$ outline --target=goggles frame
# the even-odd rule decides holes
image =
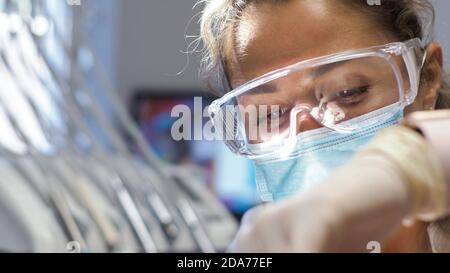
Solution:
[[[401,110],[414,102],[417,96],[420,82],[421,72],[426,60],[426,52],[419,37],[403,42],[395,42],[383,45],[359,49],[345,51],[315,58],[306,60],[278,69],[256,78],[244,84],[229,92],[222,97],[214,101],[208,108],[208,114],[213,125],[216,129],[224,125],[224,121],[220,117],[221,108],[239,96],[257,87],[280,78],[288,76],[291,73],[307,68],[355,59],[370,57],[376,57],[381,58],[389,63],[394,73],[397,80],[399,91],[399,100],[398,104]],[[248,148],[249,143],[245,135],[245,129],[242,124],[235,131],[235,140],[225,140],[226,144],[233,153],[244,156],[251,159],[258,159],[267,156],[273,156],[277,151],[262,155],[254,155]],[[407,70],[409,80],[410,90],[405,90],[405,84],[401,73],[401,69],[393,58],[401,56]],[[338,132],[335,128],[329,128]],[[289,138],[293,138],[292,134]]]

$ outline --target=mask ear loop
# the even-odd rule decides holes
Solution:
[[[418,91],[420,88],[420,84],[423,71],[424,68],[427,60],[428,54],[427,50],[426,49],[422,49],[424,50],[424,54],[420,68],[418,72]]]
[[[424,51],[424,55],[423,57],[421,66],[419,70],[420,70],[421,72],[424,67],[426,63],[426,60],[428,56],[428,53],[425,49]],[[419,74],[421,74],[420,72]]]
[[[426,49],[425,48],[421,48],[422,51],[423,49],[423,57],[420,66],[417,71],[417,84],[416,82],[417,90],[417,95],[420,90],[421,83],[423,70],[426,64],[427,59],[428,55],[428,53]]]

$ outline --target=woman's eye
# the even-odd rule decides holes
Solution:
[[[287,108],[281,108],[281,109],[271,112],[268,116],[269,119],[275,119],[279,118],[288,112],[289,109]]]
[[[350,102],[358,101],[361,97],[364,94],[369,91],[369,86],[361,86],[363,87],[359,87],[345,90],[338,93],[337,96],[340,99]]]
[[[289,108],[286,107],[278,109],[274,110],[273,110],[270,112],[265,116],[259,119],[259,123],[261,124],[261,123],[273,121],[280,120],[289,112]]]

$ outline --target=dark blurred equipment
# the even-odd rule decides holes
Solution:
[[[174,124],[178,118],[172,116],[172,109],[178,105],[187,106],[194,114],[196,101],[194,100],[199,100],[202,112],[214,99],[206,96],[203,92],[162,90],[138,90],[133,97],[130,107],[131,113],[147,141],[155,145],[154,150],[157,156],[164,161],[176,164],[187,164],[192,163],[206,168],[213,163],[214,151],[211,147],[216,145],[216,142],[205,140],[183,140],[179,141],[175,140],[171,137],[171,131]],[[204,116],[202,126],[210,120]],[[194,116],[190,122],[194,124]],[[194,135],[191,131],[192,139],[194,139]]]
[[[124,107],[89,42],[89,31],[86,16],[92,16],[88,3],[72,7],[63,1],[45,0],[22,0],[10,1],[0,0],[0,156],[0,249],[13,252],[63,252],[75,250],[86,252],[207,252],[224,251],[238,227],[233,218],[205,186],[203,179],[188,169],[161,161],[147,142]],[[61,2],[59,8],[66,14],[62,19],[55,16],[55,2]]]
[[[203,175],[206,179],[208,188],[221,200],[236,219],[240,219],[246,211],[259,203],[254,176],[253,163],[249,160],[235,155],[228,150],[222,141],[210,141],[203,139],[195,139],[194,132],[190,131],[192,140],[185,139],[177,141],[171,137],[171,131],[178,118],[173,116],[172,110],[179,105],[189,108],[190,112],[195,113],[191,117],[191,124],[195,124],[194,117],[196,112],[203,112],[208,105],[215,99],[211,94],[202,92],[160,89],[138,89],[131,101],[130,109],[133,116],[147,141],[153,145],[156,154],[160,159],[170,163],[190,167]],[[208,123],[209,119],[204,117],[202,126]]]

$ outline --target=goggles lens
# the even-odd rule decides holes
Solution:
[[[214,113],[215,124],[222,132],[226,142],[231,149],[238,153],[259,156],[250,149],[255,144],[268,144],[283,145],[287,139],[292,139],[303,132],[324,127],[344,133],[354,131],[371,125],[358,118],[391,105],[402,105],[402,101],[411,89],[411,82],[407,65],[401,55],[388,57],[375,55],[363,57],[341,58],[336,61],[312,62],[304,62],[270,73],[239,88],[224,97]],[[354,119],[362,122],[346,122]]]

